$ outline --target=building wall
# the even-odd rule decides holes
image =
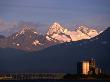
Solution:
[[[83,61],[82,64],[82,74],[83,74],[87,75],[89,71],[89,62],[87,61]]]
[[[89,75],[93,74],[97,74],[97,75],[102,73],[101,68],[97,67],[95,59],[86,59],[88,60],[84,60],[77,63],[77,73],[80,74],[88,75],[89,73]]]

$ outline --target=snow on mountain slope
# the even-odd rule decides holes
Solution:
[[[70,42],[77,41],[85,39],[90,39],[98,35],[99,34],[96,30],[89,28],[85,26],[81,26],[76,29],[75,31],[71,31],[65,28],[61,25],[58,23],[56,22],[52,24],[49,28],[47,33],[43,35],[40,34],[40,32],[39,34],[37,30],[33,28],[29,25],[25,25],[25,24],[20,26],[21,29],[18,32],[14,33],[11,35],[5,38],[1,39],[0,40],[0,47],[3,48],[13,48],[22,50],[31,51],[35,51],[46,48],[53,45],[66,42]]]
[[[84,26],[82,26],[78,27],[75,31],[70,31],[62,26],[58,23],[55,22],[54,24],[50,26],[49,30],[48,30],[46,38],[50,41],[52,40],[56,42],[57,41],[62,42],[60,43],[65,42],[67,42],[76,41],[84,39],[89,39],[94,37],[98,35],[98,32],[96,30],[88,28]]]

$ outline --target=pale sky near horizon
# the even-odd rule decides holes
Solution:
[[[83,24],[92,26],[96,27],[105,28],[110,26],[110,0],[0,0],[0,18],[1,22],[3,20],[9,22],[15,21],[19,22],[22,21],[38,23],[42,25],[46,25],[48,25],[47,26],[56,21],[66,26],[66,25],[70,28],[74,27],[72,26]],[[46,26],[44,27],[41,26],[40,28],[43,30],[47,29],[47,27]],[[0,25],[0,29],[5,29],[5,27],[1,27]],[[8,24],[7,26],[6,30],[8,28]]]

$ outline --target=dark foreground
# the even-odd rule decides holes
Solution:
[[[0,73],[0,81],[3,80],[15,80],[13,81],[19,80],[17,81],[24,80],[28,80],[35,81],[33,80],[37,81],[41,81],[40,82],[44,81],[48,82],[52,81],[57,82],[57,81],[62,82],[66,82],[70,81],[70,82],[74,80],[75,81],[76,80],[80,81],[81,80],[89,80],[87,81],[92,80],[110,80],[110,75],[103,75],[105,74],[101,75],[103,74],[99,75],[76,75],[78,74],[74,75],[76,74],[72,75],[74,74],[59,73]]]

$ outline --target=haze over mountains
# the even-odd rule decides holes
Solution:
[[[27,51],[37,51],[48,47],[53,45],[62,43],[67,42],[77,41],[85,39],[89,39],[94,37],[98,35],[99,33],[98,34],[97,30],[90,28],[86,26],[81,26],[75,29],[75,31],[71,31],[59,24],[59,23],[56,22],[52,24],[49,28],[46,34],[43,34],[43,35],[36,30],[37,29],[31,28],[31,25],[21,25],[20,27],[21,29],[11,35],[7,36],[9,37],[4,37],[1,35],[0,43],[0,47],[3,48],[13,48],[22,50]]]

